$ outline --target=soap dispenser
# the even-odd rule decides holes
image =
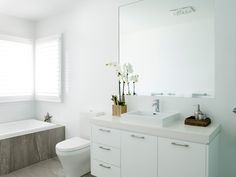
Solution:
[[[198,111],[194,112],[194,115],[195,119],[199,120],[200,118],[200,120],[204,119],[204,115],[200,109],[200,104],[198,104],[197,106],[197,110]]]

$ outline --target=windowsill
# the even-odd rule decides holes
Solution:
[[[9,103],[27,102],[34,101],[45,102],[58,103],[62,103],[62,101],[61,97],[51,96],[11,96],[7,97],[0,97],[0,104]]]
[[[32,96],[7,96],[5,97],[0,97],[0,104],[7,103],[22,102],[30,101],[34,101],[34,97]]]
[[[46,102],[61,103],[62,102],[62,98],[57,96],[35,96],[35,100],[37,101]]]

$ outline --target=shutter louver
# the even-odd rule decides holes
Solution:
[[[5,36],[0,36],[0,102],[7,102],[18,101],[33,100],[34,85],[33,58],[33,41],[24,39]]]
[[[52,37],[47,38],[43,39],[40,39],[36,41],[35,70],[35,92],[36,100],[61,102],[61,54],[62,56],[61,49],[61,36],[54,36]]]

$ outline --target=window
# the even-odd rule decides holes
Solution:
[[[34,49],[33,40],[26,39],[2,35],[0,35],[0,102],[9,102],[20,101],[33,100],[34,96],[36,100],[60,102],[62,93],[61,88],[61,51],[62,47],[60,35],[54,36],[47,38],[36,40]],[[33,55],[35,50],[35,59]]]
[[[36,48],[35,52],[36,56],[35,63],[35,94],[36,100],[61,102],[61,54],[62,56],[61,49],[62,48],[61,41],[61,36],[57,35],[59,36],[54,36],[42,39],[38,39],[36,42]]]
[[[31,40],[0,35],[0,102],[7,102],[18,101],[33,100],[34,88],[33,57],[33,41]]]

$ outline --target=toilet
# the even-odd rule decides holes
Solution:
[[[59,159],[63,167],[66,177],[80,177],[90,172],[90,141],[78,137],[75,137],[68,139],[57,144],[56,147],[56,152]]]
[[[90,119],[94,117],[97,117],[103,115],[105,115],[100,112],[89,112],[85,113],[81,113],[80,120],[80,133],[81,137],[74,137],[58,143],[56,146],[56,153],[61,163],[65,173],[66,177],[80,177],[90,172],[90,140],[89,142],[90,136],[90,129],[91,131],[90,123]]]

